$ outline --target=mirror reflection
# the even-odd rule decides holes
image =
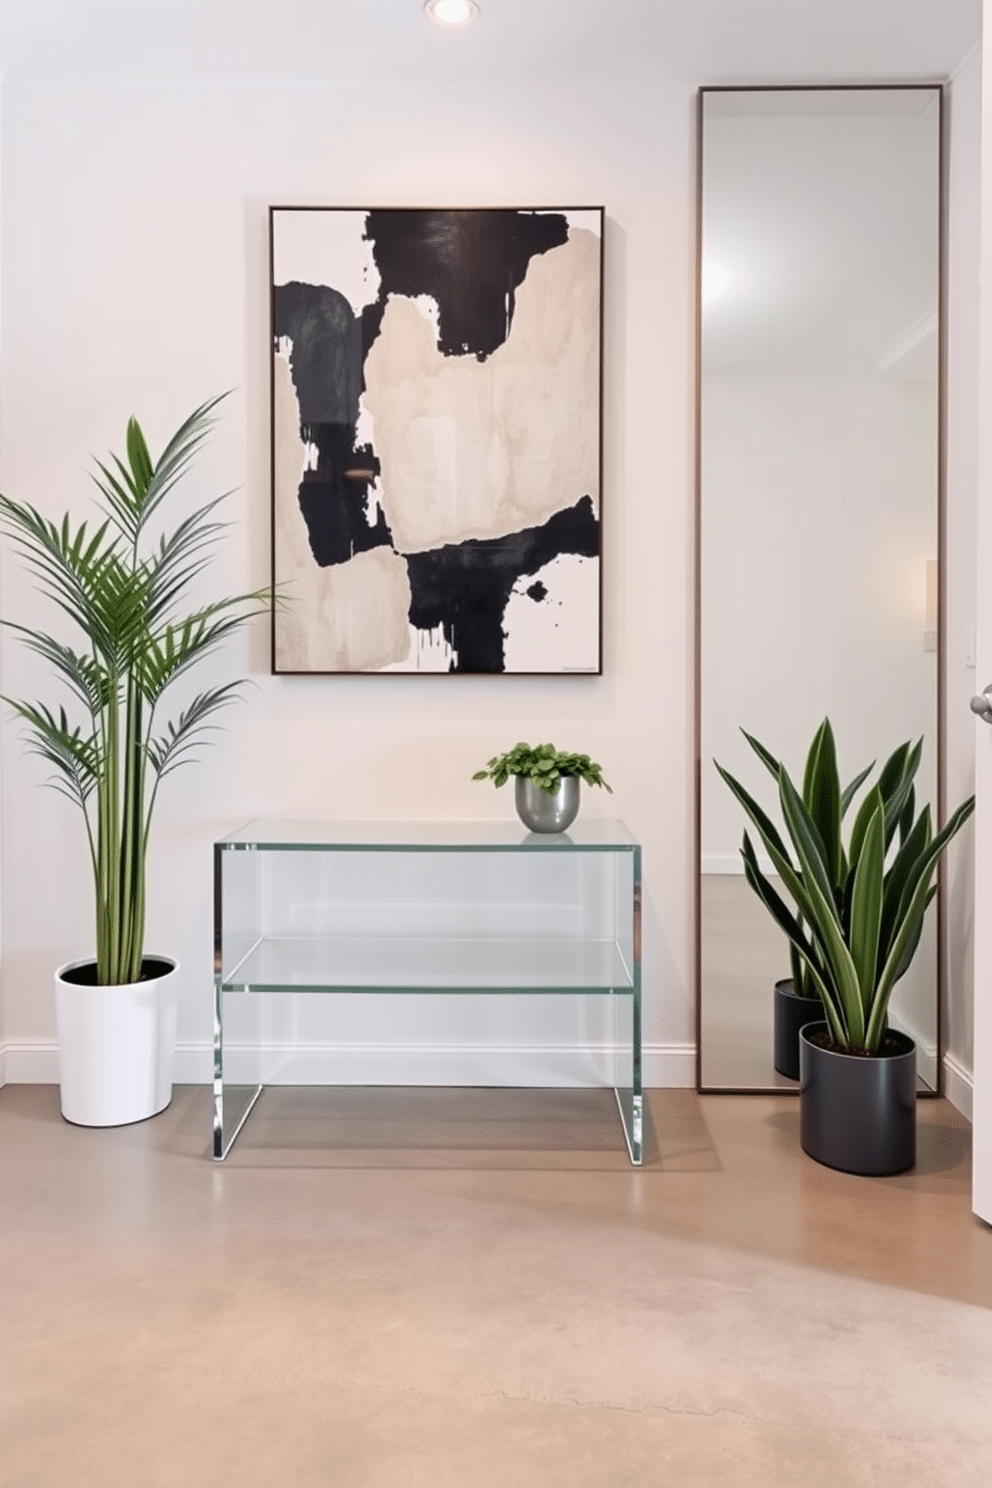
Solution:
[[[939,495],[939,349],[941,95],[937,87],[706,91],[701,92],[699,686],[699,1083],[703,1089],[797,1089],[796,1081],[774,1068],[773,983],[791,976],[788,943],[744,879],[740,853],[745,816],[714,768],[715,758],[765,804],[775,799],[773,783],[740,732],[756,735],[801,782],[806,750],[824,716],[832,721],[844,781],[906,740],[924,740],[917,799],[937,802]],[[931,908],[917,958],[894,994],[889,1021],[916,1038],[921,1081],[936,1088],[939,1044],[936,912]]]

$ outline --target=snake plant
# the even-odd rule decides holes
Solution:
[[[206,568],[226,526],[214,517],[220,496],[182,517],[169,533],[151,533],[163,503],[183,477],[214,423],[217,397],[195,409],[172,437],[154,464],[137,420],[127,423],[126,457],[98,463],[93,478],[102,496],[102,519],[95,525],[66,516],[54,523],[32,506],[0,496],[0,524],[49,599],[73,624],[72,642],[7,620],[29,649],[48,663],[62,684],[68,706],[4,698],[24,726],[28,747],[55,770],[48,782],[82,809],[95,884],[97,979],[102,986],[135,982],[141,977],[146,905],[146,859],[152,815],[161,779],[191,758],[212,727],[215,715],[238,697],[240,681],[207,687],[165,722],[159,719],[159,704],[169,688],[212,652],[263,603],[264,591],[216,600],[177,612],[189,589]]]
[[[790,940],[796,988],[809,988],[821,998],[830,1035],[837,1046],[852,1053],[878,1053],[893,987],[909,966],[919,944],[925,912],[937,890],[933,880],[940,855],[974,810],[974,796],[954,810],[942,829],[934,835],[929,804],[916,814],[914,781],[922,755],[922,742],[902,744],[891,754],[855,814],[846,845],[841,830],[852,800],[873,771],[872,764],[841,790],[833,730],[827,718],[818,729],[807,755],[801,793],[782,764],[756,739],[744,732],[748,743],[777,782],[779,804],[792,852],[769,816],[747,790],[718,763],[717,770],[749,817],[794,908],[789,906],[760,867],[754,845],[745,830],[741,851],[747,881]]]

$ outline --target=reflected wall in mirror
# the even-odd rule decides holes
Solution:
[[[801,784],[804,754],[822,718],[832,719],[844,780],[906,739],[925,740],[916,794],[938,812],[940,492],[941,89],[940,88],[702,89],[700,96],[700,304],[698,543],[699,943],[697,1084],[703,1089],[798,1089],[773,1067],[773,983],[790,975],[788,942],[745,882],[739,851],[746,819],[712,764],[716,758],[767,806],[777,798],[774,783],[742,738],[741,728],[761,739]],[[918,955],[893,996],[890,1021],[916,1038],[921,1088],[937,1086],[940,1045],[936,909],[931,907]]]

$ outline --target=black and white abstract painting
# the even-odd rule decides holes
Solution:
[[[272,402],[273,577],[282,597],[273,614],[273,671],[283,673],[598,673],[601,669],[600,540],[603,209],[378,210],[277,207],[270,211],[273,357]]]

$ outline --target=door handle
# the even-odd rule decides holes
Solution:
[[[992,724],[992,682],[981,693],[972,697],[970,704],[971,711],[988,724]]]

